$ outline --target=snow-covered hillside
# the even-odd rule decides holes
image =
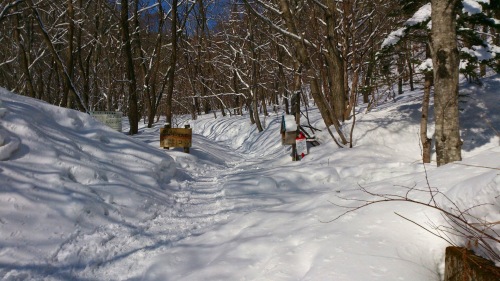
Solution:
[[[443,223],[443,217],[438,212],[418,205],[402,202],[378,204],[350,213],[333,222],[328,222],[347,210],[334,205],[355,206],[360,202],[341,199],[371,200],[371,196],[360,191],[360,186],[372,192],[398,194],[413,189],[408,195],[415,200],[428,200],[428,194],[417,189],[437,188],[463,209],[478,205],[472,212],[475,217],[491,222],[500,222],[500,76],[486,79],[483,86],[463,85],[460,92],[466,94],[462,113],[464,161],[437,168],[432,164],[424,166],[420,163],[419,128],[421,91],[407,93],[366,113],[360,108],[354,133],[355,147],[351,149],[338,149],[324,130],[316,135],[322,145],[308,149],[310,153],[301,162],[291,162],[290,147],[282,146],[279,134],[281,115],[275,114],[265,118],[266,128],[261,134],[249,122],[247,115],[214,119],[212,114],[189,122],[194,132],[191,154],[159,148],[159,124],[153,128],[141,128],[140,134],[132,137],[116,132],[98,123],[86,114],[53,106],[0,89],[0,261],[0,279],[5,280],[346,280],[438,280],[442,272],[445,242],[395,214],[399,214],[423,225]],[[310,109],[311,123],[316,127],[325,129],[316,109]],[[446,200],[439,196],[439,204],[450,207]],[[499,234],[500,225],[493,227]],[[492,245],[500,252],[498,243]]]

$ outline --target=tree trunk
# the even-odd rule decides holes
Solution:
[[[420,125],[420,135],[422,146],[422,159],[423,163],[431,163],[431,155],[432,139],[427,137],[427,133],[428,117],[430,98],[431,80],[430,74],[425,74],[424,90],[424,94],[422,104],[422,113]]]
[[[327,60],[330,78],[331,79],[330,92],[334,116],[340,121],[344,121],[346,106],[346,95],[344,82],[345,78],[344,67],[344,62],[337,47],[337,43],[335,39],[336,22],[334,17],[335,13],[335,1],[327,1],[328,7],[326,10],[326,19],[328,35],[327,38],[327,50],[328,48]]]
[[[420,136],[422,147],[422,159],[423,163],[431,163],[431,157],[432,139],[427,137],[428,117],[430,101],[430,92],[432,84],[432,74],[430,71],[426,71],[424,75],[425,77],[424,88],[424,92],[422,104],[422,113],[420,125]],[[426,48],[426,56],[428,59],[431,55],[429,45],[427,43]]]
[[[403,93],[403,83],[404,67],[404,63],[405,61],[403,55],[402,53],[397,60],[398,79],[398,95],[402,95]]]
[[[408,64],[409,77],[410,91],[414,91],[414,79],[413,77],[414,73],[412,59],[412,54],[411,43],[408,43],[408,50],[406,54],[407,66]]]
[[[364,79],[364,83],[362,92],[363,96],[363,103],[368,104],[370,101],[370,94],[371,96],[373,91],[372,88],[372,84],[371,86],[373,72],[375,61],[374,56],[375,56],[373,51],[371,51],[370,60],[368,64]]]
[[[259,88],[259,95],[262,102],[261,106],[262,106],[264,116],[269,116],[269,115],[267,107],[267,100],[263,90],[261,89],[263,88]]]
[[[139,30],[140,30],[139,13],[139,1],[136,1],[134,6],[133,15],[133,30],[136,30],[133,34],[133,42],[134,40],[133,52],[135,57],[139,57],[140,64],[139,71],[140,77],[137,79],[143,84],[139,86],[143,91],[143,104],[146,108],[147,112],[144,117],[147,121],[147,127],[151,128],[153,124],[156,113],[156,93],[154,87],[150,82],[153,78],[151,76],[155,75],[152,70],[148,68],[147,64],[148,60],[142,47],[141,36]],[[155,43],[155,52],[161,50],[161,35],[159,34]],[[162,31],[163,25],[163,15],[159,16],[158,29]],[[161,57],[161,53],[159,54],[153,54],[153,58]],[[158,8],[162,13],[162,6],[159,4]]]
[[[431,157],[432,139],[427,137],[428,117],[430,101],[430,92],[432,84],[432,74],[429,70],[425,72],[424,92],[422,104],[422,113],[420,125],[420,136],[422,147],[422,159],[423,163],[431,163]],[[429,46],[427,44],[426,49],[426,56],[428,59],[431,55]]]
[[[279,82],[278,91],[278,95],[282,95],[282,99],[285,109],[285,114],[290,114],[289,101],[289,100],[286,83],[286,78],[283,65],[284,61],[284,51],[283,51],[281,46],[278,45],[277,48],[278,71],[278,84]]]
[[[252,125],[255,124],[254,111],[253,107],[252,98],[247,98],[246,101],[246,107],[248,108],[249,112],[250,121]]]
[[[258,88],[258,79],[260,71],[259,63],[260,57],[259,52],[258,54],[254,45],[258,44],[254,42],[254,36],[253,23],[251,18],[249,18],[250,22],[249,23],[249,31],[250,35],[249,39],[250,43],[249,46],[251,48],[252,60],[252,72],[251,87],[250,91],[252,100],[252,105],[253,109],[252,110],[255,123],[259,132],[263,132],[263,128],[260,120],[258,106],[259,101]]]
[[[71,90],[71,82],[73,78],[74,68],[74,61],[73,57],[74,43],[74,10],[72,0],[67,0],[68,5],[67,9],[68,21],[68,27],[67,34],[68,46],[66,55],[66,59],[67,65],[66,64],[67,75],[64,81],[63,97],[61,105],[68,108],[72,108],[75,98],[75,94]]]
[[[236,70],[233,70],[233,80],[232,78],[233,85],[233,89],[235,94],[235,98],[234,102],[236,107],[237,107],[237,111],[235,111],[235,115],[237,114],[239,115],[243,115],[242,104],[244,103],[240,101],[243,100],[240,96],[240,93],[238,83],[237,75]]]
[[[461,150],[462,142],[460,138],[459,127],[458,93],[459,61],[456,34],[456,20],[458,0],[432,0],[432,9],[431,18],[432,22],[431,37],[432,42],[431,47],[433,64],[434,84],[435,98],[434,96],[435,110],[435,129],[437,162],[438,166],[452,162],[461,160]]]
[[[168,75],[168,86],[166,96],[166,123],[172,124],[172,104],[174,85],[175,73],[177,57],[177,51],[178,47],[177,44],[177,12],[178,0],[172,0],[172,13],[171,11],[172,18],[171,26],[172,46],[172,50],[171,54],[169,70]]]
[[[83,56],[82,31],[82,26],[84,25],[84,21],[79,19],[75,19],[76,22],[79,22],[77,26],[76,45],[78,62],[78,66],[80,70],[82,77],[83,89],[81,93],[84,103],[88,106],[92,108],[89,97],[91,89],[90,72],[90,65],[91,59],[94,53],[94,48],[93,46],[84,60]],[[84,10],[83,4],[83,0],[78,0],[78,7],[80,10]],[[96,28],[93,39],[97,42],[98,41],[97,28]],[[96,14],[96,26],[98,26],[99,18]]]
[[[128,114],[130,126],[129,135],[138,134],[139,113],[138,108],[137,85],[134,68],[132,49],[130,36],[128,22],[128,0],[122,0],[121,7],[121,15],[120,19],[121,25],[122,41],[124,45],[124,52],[126,61],[126,65],[128,84],[129,97],[128,102]]]

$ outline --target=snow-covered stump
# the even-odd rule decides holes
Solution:
[[[483,281],[496,281],[500,280],[500,268],[495,266],[493,262],[478,256],[474,255],[472,251],[459,247],[453,247],[451,246],[446,248],[445,271],[444,281],[462,281],[466,280]]]

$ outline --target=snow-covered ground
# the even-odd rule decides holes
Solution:
[[[419,128],[421,91],[409,92],[366,113],[360,108],[354,133],[355,148],[339,149],[332,143],[316,110],[310,108],[311,124],[324,130],[316,135],[322,145],[308,149],[310,153],[300,162],[291,162],[290,147],[280,145],[280,114],[265,117],[266,129],[260,134],[249,122],[248,116],[237,116],[214,119],[212,114],[189,122],[194,133],[191,155],[176,149],[167,151],[159,148],[159,124],[153,128],[141,128],[140,134],[132,137],[113,131],[86,115],[0,90],[0,258],[0,279],[5,280],[356,280],[439,280],[443,272],[445,242],[405,219],[410,219],[424,226],[444,224],[441,213],[424,206],[405,202],[380,203],[349,213],[334,221],[330,221],[348,210],[336,205],[354,206],[374,198],[359,189],[385,194],[408,194],[409,198],[427,202],[429,194],[418,189],[436,188],[463,209],[479,205],[470,212],[476,217],[491,222],[500,222],[500,76],[494,76],[486,80],[483,86],[462,85],[461,92],[467,94],[462,105],[463,161],[436,168],[434,164],[423,166],[420,161]],[[436,198],[443,207],[451,207],[442,196]],[[498,243],[492,245],[500,252]],[[499,233],[499,224],[493,227]]]

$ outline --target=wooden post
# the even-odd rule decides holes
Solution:
[[[164,128],[171,128],[171,125],[168,123],[164,125]],[[169,150],[169,147],[165,147],[163,148]]]
[[[291,113],[295,115],[295,123],[297,123],[297,130],[295,133],[295,137],[296,139],[299,134],[300,120],[300,90],[298,90],[293,93],[292,100],[292,108],[293,112]],[[297,144],[295,141],[292,147],[292,161],[299,161],[300,159],[299,155],[297,153]]]
[[[292,108],[294,108],[295,119],[297,126],[297,130],[295,135],[296,139],[299,133],[300,121],[300,90],[298,90],[292,95],[295,99],[293,105],[292,103]],[[299,161],[300,159],[299,154],[298,156],[297,150],[296,141],[292,146],[292,161]]]
[[[190,153],[190,148],[188,147],[184,147],[184,152],[186,153]],[[188,129],[190,128],[190,125],[185,125],[185,128]]]
[[[292,161],[299,161],[300,159],[299,155],[298,155],[296,142],[295,141],[293,145],[292,143]],[[298,128],[295,135],[295,138],[297,138],[298,134]]]
[[[296,144],[293,144],[292,147],[292,161],[298,161],[298,157],[297,152]]]

